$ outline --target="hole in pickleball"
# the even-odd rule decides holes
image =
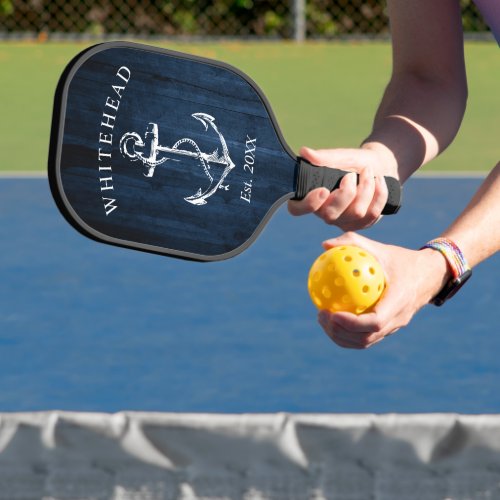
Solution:
[[[367,254],[363,252],[359,252],[359,256],[364,257],[368,256],[367,255]]]
[[[369,291],[369,286],[365,285],[362,289],[363,293],[368,293]]]
[[[313,276],[313,280],[316,282],[320,281],[321,277],[321,273],[322,274],[320,271],[316,271]]]
[[[320,298],[315,294],[313,294],[313,300],[317,307],[320,308],[322,307],[322,302]]]
[[[347,304],[349,304],[351,302],[351,298],[347,295],[343,295],[342,298],[342,303]]]
[[[369,270],[370,274],[374,275],[376,272],[374,268],[372,267],[370,267]]]
[[[333,264],[329,264],[327,267],[327,270],[330,272],[334,272],[335,270],[335,266]]]
[[[356,314],[360,314],[364,312],[366,308],[364,307],[358,306],[356,309]]]
[[[382,286],[383,285],[379,284],[377,290],[380,291],[382,290]]]
[[[348,262],[352,261],[352,257],[348,255],[344,257],[344,261]]]
[[[358,269],[354,269],[352,272],[352,275],[355,277],[359,277],[360,275],[360,271]]]
[[[322,289],[322,294],[326,299],[330,298],[332,294],[330,288],[328,286],[324,286]]]
[[[338,311],[342,309],[341,305],[338,303],[333,303],[332,307],[334,308],[332,309]]]
[[[342,277],[338,277],[334,280],[334,284],[339,287],[342,287],[344,284],[344,279]]]

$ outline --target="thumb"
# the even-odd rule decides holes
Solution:
[[[316,166],[326,166],[350,170],[358,172],[366,162],[366,152],[358,149],[341,148],[331,149],[319,149],[317,150],[306,147],[302,147],[299,152],[300,156],[301,156]]]
[[[339,236],[334,238],[329,239],[323,242],[322,246],[327,250],[336,246],[349,245],[353,245],[362,247],[370,251],[369,249],[371,241],[365,237],[358,234],[354,232],[346,232]]]

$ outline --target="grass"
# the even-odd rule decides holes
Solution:
[[[295,151],[303,144],[313,147],[356,147],[369,132],[372,118],[391,70],[390,44],[381,42],[351,43],[309,43],[302,45],[290,43],[226,43],[167,44],[169,48],[223,60],[240,68],[254,79],[269,98],[287,141]],[[0,171],[43,171],[46,167],[53,95],[58,78],[67,62],[89,44],[79,43],[5,43],[0,44],[0,87],[2,94],[0,129],[2,144]],[[497,46],[492,43],[471,43],[466,44],[470,96],[467,112],[461,130],[454,143],[445,153],[425,167],[426,170],[489,170],[498,160],[498,148],[495,140],[500,128],[500,111],[496,86],[500,78],[500,65]]]

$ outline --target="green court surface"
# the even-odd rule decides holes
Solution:
[[[271,103],[287,141],[295,151],[302,145],[314,147],[356,147],[370,131],[372,118],[391,71],[391,51],[389,42],[364,42],[308,43],[301,45],[279,42],[223,42],[187,44],[162,42],[162,46],[222,60],[238,67],[251,76],[264,91]],[[65,43],[5,42],[0,45],[0,87],[2,94],[0,133],[2,140],[0,171],[44,171],[46,166],[53,94],[60,74],[71,58],[92,43]],[[469,42],[465,45],[469,83],[469,100],[467,112],[460,132],[452,146],[440,157],[424,168],[441,171],[488,171],[498,160],[497,140],[494,136],[500,125],[500,114],[497,85],[500,80],[500,58],[495,43]]]

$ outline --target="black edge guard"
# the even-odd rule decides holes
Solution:
[[[348,172],[334,168],[322,166],[315,166],[299,156],[297,160],[296,187],[296,192],[293,200],[302,200],[311,190],[321,187],[325,187],[331,191],[338,188],[342,179]],[[384,176],[388,190],[388,200],[382,212],[383,215],[388,215],[397,213],[401,205],[402,193],[402,189],[399,182],[396,178]],[[359,174],[356,179],[359,183]]]

